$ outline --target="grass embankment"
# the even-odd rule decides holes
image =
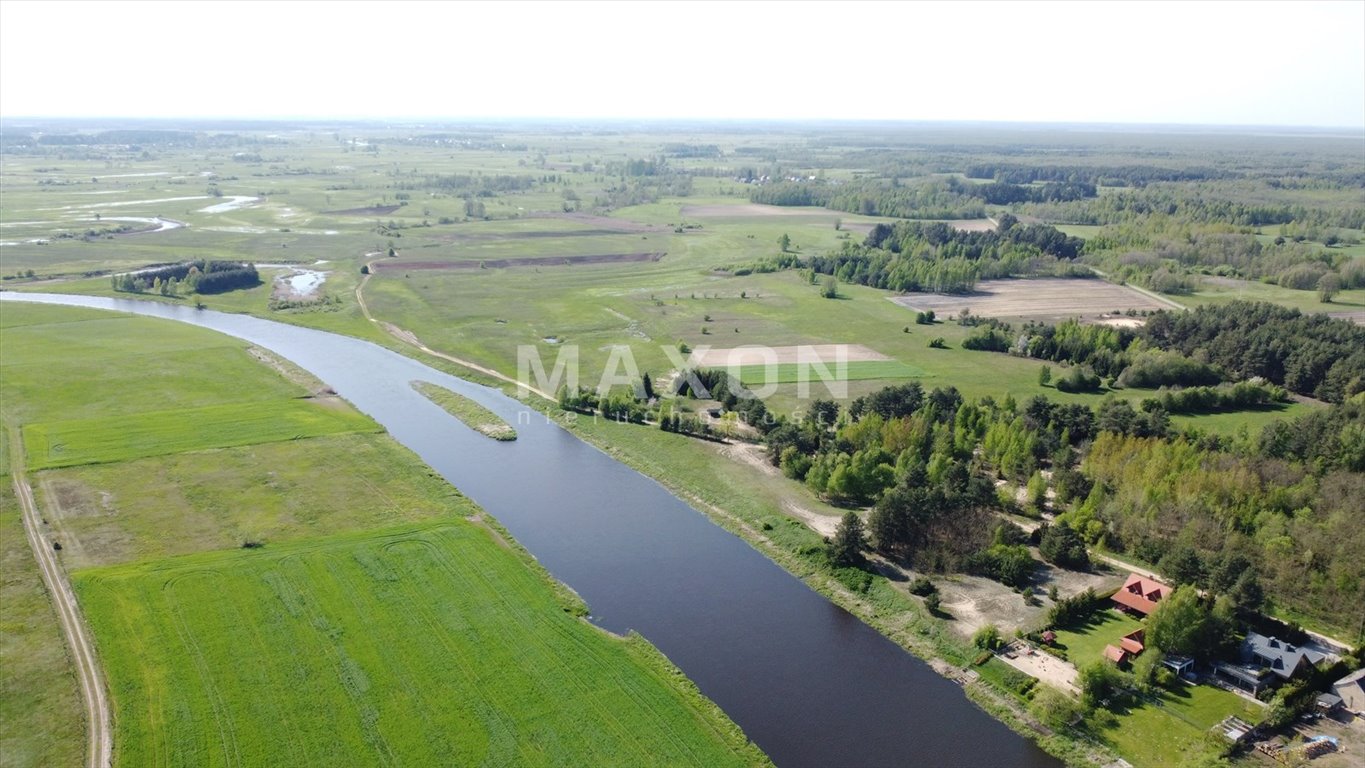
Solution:
[[[416,381],[412,383],[413,388],[469,427],[488,437],[501,441],[512,441],[517,439],[516,431],[500,417],[472,400],[448,389],[426,382]]]
[[[86,744],[82,706],[73,670],[53,607],[24,533],[19,506],[7,476],[0,483],[0,766],[15,768],[22,766],[81,766]]]
[[[761,764],[767,761],[727,717],[642,638],[614,638],[579,619],[586,607],[470,502],[384,434],[356,433],[170,454],[41,471],[33,475],[41,501],[98,642],[115,712],[118,765],[369,765],[392,762],[419,764]],[[147,322],[80,310],[61,310],[5,305],[4,349],[27,333],[42,332],[53,342],[54,365],[90,365],[81,355],[98,355],[114,381],[144,370],[140,397],[121,400],[119,415],[134,426],[165,399],[211,409],[213,394],[180,391],[195,358],[176,349],[150,359],[138,353],[146,334],[110,333],[103,349],[75,343],[95,316],[148,331]],[[81,389],[53,385],[47,398],[34,378],[45,375],[40,352],[30,350],[28,365],[6,367],[5,416],[11,429],[24,413],[51,419],[57,403],[79,401]],[[221,393],[253,407],[304,391],[258,363]],[[248,350],[209,331],[153,321],[150,330],[189,349],[220,347],[248,359]],[[6,658],[5,680],[59,682],[70,670],[37,657]],[[15,725],[37,734],[80,733],[79,712],[59,718],[27,713]],[[5,600],[2,620],[44,626],[32,609]],[[74,764],[40,755],[19,765]],[[337,413],[359,418],[347,404],[336,402]]]

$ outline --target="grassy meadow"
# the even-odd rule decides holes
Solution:
[[[118,765],[304,765],[445,764],[738,765],[757,758],[736,729],[725,727],[642,640],[611,638],[566,611],[540,575],[508,550],[496,531],[462,521],[420,527],[371,531],[317,539],[256,551],[240,550],[81,571],[75,585],[98,636],[116,697]]]
[[[306,399],[306,388],[254,358],[245,346],[205,330],[85,310],[5,304],[0,339],[6,354],[4,428],[21,429],[31,445],[63,440],[90,463],[44,468],[41,447],[31,474],[48,538],[63,542],[62,556],[98,645],[115,712],[115,761],[119,766],[184,765],[560,764],[705,765],[763,764],[766,759],[721,712],[642,638],[615,638],[578,618],[587,610],[477,507],[343,401]],[[37,766],[78,762],[83,726],[68,666],[23,537],[5,535],[0,613],[4,634],[5,766]],[[100,391],[88,383],[43,388],[42,348],[31,337],[43,339],[67,371],[108,371],[109,381],[138,381],[141,396],[106,399],[104,411],[84,399]],[[236,376],[231,388],[209,385],[194,375],[205,351]],[[86,417],[26,424],[24,418],[55,419],[65,403]],[[5,525],[18,531],[18,515],[5,494]]]

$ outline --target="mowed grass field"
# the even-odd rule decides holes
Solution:
[[[1207,748],[1210,729],[1231,714],[1254,724],[1265,718],[1264,708],[1237,695],[1212,686],[1181,684],[1173,691],[1163,692],[1160,697],[1128,710],[1107,725],[1091,727],[1092,733],[1101,741],[1119,752],[1137,768],[1163,768],[1179,765],[1192,754],[1198,754]]]
[[[221,552],[173,560],[83,571],[76,578],[76,589],[101,642],[117,704],[117,765],[319,765],[736,765],[755,760],[739,733],[712,719],[644,641],[613,639],[565,611],[541,577],[506,550],[495,532],[462,522],[412,529],[352,534],[259,551]]]
[[[298,439],[349,432],[378,431],[379,426],[338,399],[319,400],[283,400],[139,413],[132,417],[121,415],[26,425],[23,431],[29,467],[38,469],[125,460],[190,451]]]
[[[579,618],[587,610],[470,501],[343,401],[300,399],[305,388],[251,358],[245,346],[208,331],[156,320],[116,327],[133,319],[93,311],[5,304],[0,339],[6,352],[27,333],[47,338],[54,364],[109,374],[109,381],[139,381],[141,397],[109,398],[103,410],[83,401],[98,385],[40,387],[44,356],[35,343],[4,373],[4,430],[25,429],[24,417],[59,418],[63,404],[82,409],[87,434],[137,433],[139,424],[199,423],[200,430],[169,427],[177,452],[146,456],[127,447],[104,463],[42,469],[30,474],[44,519],[42,536],[64,543],[60,554],[94,634],[115,712],[115,762],[121,766],[302,765],[741,765],[767,762],[732,722],[644,640],[612,637]],[[4,529],[2,625],[4,766],[77,765],[84,728],[70,671],[24,541]],[[267,426],[246,424],[249,444],[221,447],[236,422],[186,420],[186,413],[247,413],[279,405],[320,409],[342,433],[262,442]],[[213,350],[241,373],[230,388],[195,379],[196,350]],[[192,405],[171,411],[148,410],[163,402]]]

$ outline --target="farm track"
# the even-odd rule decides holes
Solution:
[[[110,768],[112,757],[112,735],[111,712],[101,671],[90,634],[79,611],[74,593],[52,549],[45,545],[40,531],[41,519],[25,471],[21,430],[14,429],[10,431],[11,470],[15,492],[20,504],[26,535],[37,560],[44,584],[53,601],[61,627],[75,663],[78,681],[85,707],[88,733],[86,768]]]
[[[370,322],[379,324],[387,333],[402,342],[410,345],[427,354],[531,391],[549,401],[557,401],[555,396],[542,390],[522,383],[497,371],[467,360],[455,357],[432,349],[423,344],[413,333],[400,328],[390,323],[378,321],[374,316],[363,297],[363,289],[374,274],[373,260],[366,263],[367,272],[355,288],[355,296],[365,318]],[[371,257],[381,255],[377,253],[366,254]]]

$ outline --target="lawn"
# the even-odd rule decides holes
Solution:
[[[1106,645],[1117,645],[1121,637],[1144,626],[1141,622],[1117,610],[1105,609],[1092,615],[1085,624],[1079,627],[1057,631],[1056,646],[1067,652],[1068,660],[1077,667],[1082,667],[1101,658]]]
[[[508,550],[497,533],[473,523],[456,522],[337,536],[255,550],[230,551],[78,572],[74,583],[100,644],[116,706],[116,761],[119,766],[327,765],[740,765],[761,759],[720,713],[688,687],[642,639],[616,639],[572,616],[539,574]]]
[[[127,414],[24,425],[23,432],[30,469],[38,469],[125,460],[190,451],[255,444],[342,433],[379,431],[378,425],[340,400],[305,400],[294,399],[252,403],[216,405],[197,408]]]
[[[1235,694],[1211,686],[1180,683],[1174,692],[1163,692],[1160,698],[1129,710],[1122,714],[1109,726],[1092,728],[1098,738],[1117,751],[1137,768],[1163,768],[1180,764],[1186,757],[1206,751],[1208,730],[1232,714],[1252,723],[1259,722],[1264,716],[1264,708]]]

